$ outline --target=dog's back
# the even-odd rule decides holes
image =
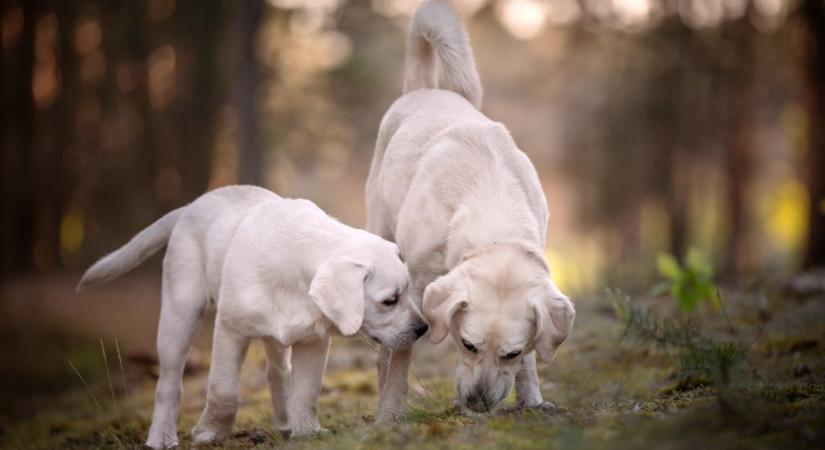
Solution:
[[[368,229],[390,239],[399,239],[399,217],[404,209],[416,210],[428,204],[438,203],[448,211],[458,202],[472,200],[468,193],[473,189],[483,202],[497,204],[499,211],[526,206],[530,213],[523,211],[508,216],[518,222],[533,222],[530,240],[543,247],[547,221],[546,203],[535,169],[526,156],[518,148],[505,127],[491,120],[478,109],[481,103],[482,90],[468,38],[462,23],[445,0],[431,0],[423,3],[413,18],[407,49],[404,94],[388,110],[381,123],[366,189]],[[427,189],[437,193],[436,198],[424,199]],[[500,198],[491,198],[490,191]]]
[[[119,277],[133,269],[153,254],[175,239],[188,240],[191,247],[202,249],[205,269],[208,275],[217,275],[230,240],[245,211],[266,200],[279,199],[277,195],[265,189],[252,186],[229,186],[208,192],[189,204],[168,213],[154,223],[137,234],[125,245],[99,260],[87,270],[78,285],[78,290],[90,285],[102,283]]]

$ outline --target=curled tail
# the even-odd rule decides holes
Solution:
[[[116,278],[126,273],[137,266],[158,250],[166,245],[177,222],[185,207],[171,211],[132,238],[128,243],[94,263],[84,274],[77,286],[77,292],[89,285],[99,284]]]
[[[406,52],[404,93],[423,88],[444,89],[453,91],[463,96],[478,109],[481,105],[483,92],[479,76],[476,70],[472,51],[467,34],[460,20],[447,0],[427,0],[418,9],[413,19]]]

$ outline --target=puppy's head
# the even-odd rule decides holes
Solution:
[[[464,259],[462,263],[427,287],[424,295],[423,311],[432,328],[431,341],[437,344],[450,333],[459,350],[456,384],[459,403],[463,409],[478,413],[489,412],[508,395],[524,356],[535,350],[542,359],[550,360],[558,347],[567,337],[572,329],[575,313],[571,303],[550,280],[547,267],[541,256],[525,244],[512,242],[492,245]]]
[[[319,267],[311,284],[309,294],[326,318],[330,320],[343,335],[350,336],[361,330],[380,344],[396,349],[409,347],[429,330],[429,326],[408,295],[409,273],[399,255],[397,245],[376,236],[371,236],[348,256],[331,258]]]

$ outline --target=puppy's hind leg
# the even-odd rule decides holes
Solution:
[[[153,448],[166,448],[178,445],[177,428],[178,412],[182,389],[182,378],[190,344],[193,336],[200,326],[207,303],[207,296],[202,269],[195,264],[187,264],[192,260],[192,256],[183,257],[186,253],[185,244],[171,242],[164,263],[161,310],[157,338],[157,348],[159,363],[159,376],[156,388],[154,410],[146,445]]]
[[[263,341],[267,357],[267,377],[271,398],[273,416],[273,420],[275,427],[284,437],[288,437],[290,433],[287,406],[289,388],[290,366],[290,349],[282,345],[272,338],[265,338]]]
[[[212,355],[208,379],[207,398],[206,406],[197,424],[192,431],[193,441],[199,443],[219,441],[228,437],[233,427],[238,406],[239,382],[239,376],[242,363],[245,357],[249,342],[249,338],[238,335],[226,327],[221,321],[220,311],[218,312],[213,339]]]

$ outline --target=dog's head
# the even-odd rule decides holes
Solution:
[[[547,267],[540,255],[525,244],[513,242],[491,245],[465,258],[461,264],[429,285],[424,294],[423,311],[432,328],[431,341],[438,344],[450,333],[459,349],[459,353],[456,381],[458,400],[463,409],[478,413],[489,412],[508,395],[524,356],[535,350],[543,360],[550,360],[558,347],[568,336],[573,326],[575,311],[570,301],[550,280]]]
[[[364,243],[344,257],[333,257],[322,264],[317,270],[310,287],[309,294],[324,316],[333,323],[342,335],[349,336],[361,331],[383,345],[396,349],[409,347],[429,330],[429,326],[408,295],[409,273],[405,264],[401,259],[396,245],[376,236],[369,236]]]

